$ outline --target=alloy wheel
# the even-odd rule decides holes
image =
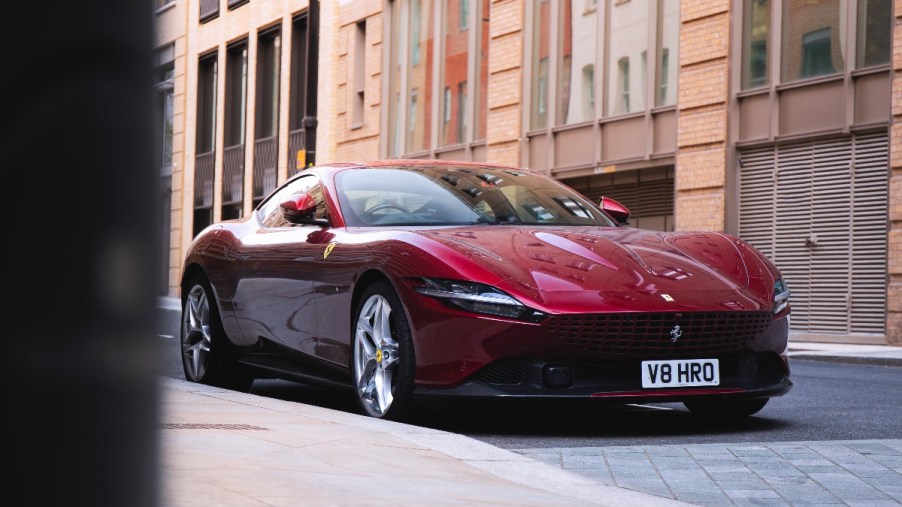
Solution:
[[[392,311],[391,305],[382,295],[374,294],[368,298],[361,308],[357,321],[355,335],[354,366],[355,386],[358,396],[367,412],[376,417],[383,417],[391,406],[394,399],[393,392],[399,357],[398,341],[394,335],[391,315]]]
[[[211,345],[211,323],[209,302],[205,289],[200,285],[195,285],[188,294],[183,313],[183,337],[182,346],[183,360],[189,380],[200,382],[206,372]]]

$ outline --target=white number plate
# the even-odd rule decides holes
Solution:
[[[715,359],[701,359],[699,360],[681,360],[645,361],[641,362],[642,376],[642,388],[650,388],[686,387],[699,386],[719,386],[719,361]]]

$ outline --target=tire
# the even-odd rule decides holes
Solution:
[[[696,415],[713,419],[736,419],[751,416],[762,410],[769,400],[768,398],[760,398],[758,399],[726,400],[693,400],[685,401],[684,404],[689,411]]]
[[[187,285],[188,289],[183,296],[180,340],[183,371],[188,381],[235,390],[248,391],[254,379],[236,363],[228,354],[229,342],[224,330],[211,287],[205,276],[199,274],[192,277]]]
[[[375,418],[398,420],[411,410],[414,382],[415,360],[413,342],[409,324],[400,300],[390,283],[386,281],[378,281],[367,287],[358,302],[352,323],[352,339],[351,372],[355,395],[362,413]]]

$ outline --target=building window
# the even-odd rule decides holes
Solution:
[[[469,0],[458,0],[459,4],[458,17],[458,25],[460,30],[465,30],[469,27],[470,8],[470,4]]]
[[[531,70],[531,98],[530,128],[534,130],[547,127],[548,75],[548,58],[550,51],[550,8],[551,2],[533,2],[533,20]]]
[[[766,85],[768,78],[768,42],[770,35],[770,0],[745,0],[744,5],[743,18],[744,22],[743,31],[742,89],[748,89]]]
[[[582,97],[582,104],[583,116],[587,118],[594,118],[595,112],[595,79],[594,64],[587,64],[582,71],[582,85],[581,89]]]
[[[417,89],[412,89],[410,95],[410,102],[408,106],[408,144],[411,144],[410,138],[416,131],[417,106],[418,98],[418,93]]]
[[[802,38],[802,60],[801,77],[805,78],[834,73],[835,71],[832,63],[831,52],[831,29],[826,27],[804,34]]]
[[[422,13],[422,0],[413,0],[411,19],[411,45],[411,65],[417,65],[420,63],[421,53],[420,43],[421,37]]]
[[[844,14],[845,10],[840,0],[784,0],[783,5],[782,48],[782,61],[781,80],[786,82],[844,71],[843,49],[840,41],[845,40]]]
[[[275,189],[277,181],[277,171],[280,91],[281,72],[280,68],[281,52],[281,33],[277,28],[262,33],[258,36],[257,55],[255,125],[253,168],[253,204],[254,208],[267,195]]]
[[[489,0],[478,0],[477,8],[480,13],[477,18],[478,29],[476,46],[473,50],[477,58],[475,68],[478,75],[472,80],[475,84],[474,89],[475,119],[474,140],[483,140],[486,136],[485,130],[487,118],[488,60],[490,18],[489,13],[490,4]]]
[[[163,9],[164,8],[169,6],[175,4],[175,0],[154,0],[154,3],[155,7],[158,11]]]
[[[657,71],[655,75],[656,82],[655,107],[667,106],[676,104],[676,89],[669,84],[677,82],[677,65],[670,65],[678,60],[679,38],[679,3],[667,0],[658,0]]]
[[[255,138],[260,139],[274,137],[278,132],[279,88],[280,77],[281,37],[278,30],[261,35],[258,40],[257,57]]]
[[[226,100],[224,142],[225,147],[237,146],[244,143],[247,81],[247,46],[246,41],[232,46],[227,50],[226,71]]]
[[[355,24],[355,31],[353,85],[352,113],[351,126],[356,127],[362,126],[364,121],[366,72],[366,21],[365,20]]]
[[[560,39],[561,43],[558,74],[558,86],[557,93],[560,115],[558,123],[564,125],[589,121],[595,118],[594,106],[586,109],[587,99],[595,91],[584,88],[590,83],[585,79],[584,73],[587,66],[593,66],[593,78],[591,83],[594,87],[594,64],[596,60],[597,38],[597,10],[573,9],[574,1],[578,5],[580,0],[560,0]]]
[[[466,103],[461,104],[460,90],[464,88],[464,97],[469,70],[470,54],[469,47],[469,30],[461,27],[450,14],[454,12],[450,7],[443,26],[444,55],[442,61],[442,75],[443,87],[446,91],[443,100],[442,110],[448,116],[442,123],[440,146],[456,145],[466,141],[463,126],[465,122]],[[452,102],[452,89],[457,95],[458,104],[456,108]],[[458,12],[463,15],[464,6]],[[461,6],[466,2],[461,1]]]
[[[203,23],[215,18],[218,17],[219,11],[219,0],[199,0],[199,22]]]
[[[862,68],[890,63],[892,43],[892,32],[893,20],[891,0],[858,0],[857,59],[857,67]]]
[[[646,79],[648,72],[646,68],[637,68],[629,62],[642,62],[647,53],[650,18],[650,7],[649,0],[633,0],[626,2],[618,0],[609,0],[609,37],[608,44],[609,58],[607,115],[615,115],[644,110],[647,86]],[[631,74],[637,72],[637,77]]]
[[[473,140],[484,139],[487,108],[489,18],[489,0],[389,0],[383,19],[387,61],[384,71],[388,78],[383,107],[383,128],[386,133],[386,141],[382,148],[390,158],[414,154],[419,155],[447,146],[467,145],[466,156],[471,154]],[[477,28],[476,33],[468,28]]]
[[[222,184],[222,220],[238,218],[242,217],[243,205],[245,142],[247,85],[247,41],[231,45],[227,50],[226,65],[226,106],[225,110]]]
[[[174,70],[172,62],[157,71],[158,75],[156,89],[159,95],[159,99],[158,104],[160,116],[159,148],[160,164],[164,173],[171,171],[173,159],[173,147],[172,143],[173,139],[173,82]]]
[[[457,118],[459,118],[457,136],[460,141],[466,138],[467,118],[466,114],[467,94],[467,82],[465,81],[458,84],[457,99]]]
[[[198,83],[196,153],[200,154],[213,152],[215,145],[215,134],[217,91],[217,56],[215,53],[200,60],[198,74]]]
[[[288,98],[288,176],[292,176],[315,161],[316,155],[316,86],[315,77],[310,77],[310,69],[316,66],[316,54],[308,54],[308,40],[311,36],[306,13],[294,18],[291,24],[291,56],[290,77],[291,83]]]
[[[618,62],[618,72],[619,78],[618,82],[619,98],[619,106],[616,110],[616,112],[630,112],[630,63],[628,57],[622,57]]]
[[[387,35],[389,72],[387,117],[388,129],[387,156],[392,157],[397,157],[401,155],[401,118],[400,113],[401,103],[401,78],[402,72],[401,63],[402,59],[401,38],[400,18],[401,0],[393,0],[389,6],[386,23],[388,31]]]
[[[657,106],[671,104],[675,97],[669,97],[668,94],[670,57],[668,48],[663,48],[660,56],[661,62],[660,66],[659,85],[659,90],[657,102]]]
[[[547,126],[547,101],[548,91],[547,87],[548,75],[548,61],[546,57],[539,61],[538,86],[538,110],[539,120],[541,123],[541,127]]]
[[[193,233],[195,237],[199,232],[212,223],[213,215],[213,181],[215,162],[215,145],[217,90],[217,52],[201,58],[198,65],[198,79],[196,123],[194,201]]]
[[[407,78],[411,110],[408,115],[408,134],[405,149],[407,153],[416,152],[421,152],[430,148],[432,120],[433,66],[433,57],[430,51],[433,46],[433,40],[434,12],[432,8],[433,2],[418,0],[413,0],[408,44],[411,49],[411,61],[407,69]]]

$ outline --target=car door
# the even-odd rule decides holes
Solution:
[[[313,261],[317,255],[321,256],[320,226],[292,224],[286,220],[279,205],[293,195],[302,192],[312,196],[318,204],[316,213],[317,217],[325,217],[322,188],[317,175],[307,175],[291,181],[277,191],[255,211],[256,229],[240,239],[235,254],[237,264],[233,273],[234,301],[239,325],[249,345],[262,339],[310,355],[315,355],[317,321],[314,285],[315,266]]]

